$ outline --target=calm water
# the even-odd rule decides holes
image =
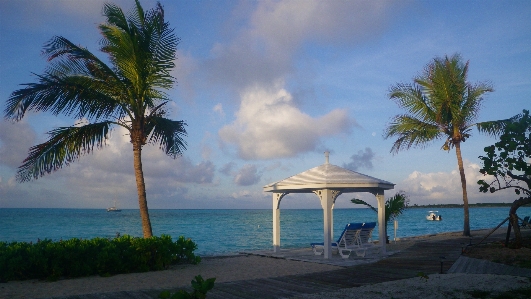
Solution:
[[[268,249],[272,247],[272,210],[150,210],[154,235],[166,234],[176,238],[182,235],[191,239],[198,244],[197,254],[202,255],[213,255],[228,254],[246,250]],[[114,237],[117,233],[142,237],[141,223],[138,210],[124,210],[118,213],[110,213],[105,210],[71,209],[0,209],[0,241],[24,241],[28,242],[46,238],[54,240],[75,238]],[[310,242],[322,241],[323,236],[322,210],[287,210],[281,210],[281,247],[306,247]],[[437,209],[443,217],[443,221],[426,221],[425,216],[429,209],[408,209],[398,219],[399,224],[397,238],[445,232],[462,231],[463,225],[463,212],[461,208]],[[470,208],[470,219],[471,229],[493,228],[506,218],[509,208]],[[347,222],[370,222],[377,221],[376,213],[368,209],[334,209],[334,238],[338,237]],[[527,207],[518,210],[520,216],[531,215],[531,208]],[[388,230],[391,240],[394,235],[393,223],[390,222]],[[377,228],[373,238],[378,239]]]

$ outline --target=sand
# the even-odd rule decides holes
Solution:
[[[228,257],[204,258],[199,265],[184,265],[176,266],[169,270],[141,273],[124,274],[107,277],[96,276],[74,279],[67,279],[54,282],[48,282],[36,280],[12,281],[5,283],[0,283],[0,298],[5,299],[10,298],[37,298],[72,295],[153,289],[168,289],[189,286],[191,281],[195,276],[200,274],[204,279],[216,277],[216,283],[232,281],[311,273],[339,269],[340,267],[322,264],[246,255]]]

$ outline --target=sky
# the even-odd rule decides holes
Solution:
[[[505,119],[531,108],[531,1],[266,1],[232,0],[200,1],[162,1],[166,19],[180,40],[175,68],[172,73],[177,82],[168,93],[172,100],[170,118],[187,122],[187,150],[177,160],[167,156],[156,146],[144,146],[143,161],[149,209],[270,209],[272,194],[263,192],[263,186],[323,164],[325,151],[330,151],[330,163],[396,184],[395,189],[386,191],[386,199],[401,189],[409,196],[412,204],[463,203],[455,149],[449,152],[441,150],[444,140],[437,140],[421,148],[414,148],[394,154],[390,152],[394,139],[384,139],[383,134],[392,117],[403,112],[388,96],[390,87],[399,83],[410,83],[433,58],[458,53],[469,65],[469,82],[486,82],[493,85],[495,91],[487,94],[477,121]],[[45,141],[49,130],[76,124],[77,119],[31,112],[18,122],[0,119],[0,208],[108,208],[116,201],[119,208],[138,208],[131,144],[124,130],[115,127],[105,148],[83,156],[67,167],[30,182],[18,183],[15,176],[30,147]],[[104,1],[50,0],[0,0],[0,104],[3,110],[11,93],[37,80],[35,74],[42,74],[47,64],[41,53],[44,44],[55,36],[62,36],[105,59],[99,48],[100,37],[97,25],[105,21],[101,13]],[[513,192],[482,194],[476,182],[483,177],[479,172],[484,147],[495,143],[496,139],[473,132],[473,136],[462,144],[469,202],[511,202],[518,198]],[[280,208],[320,208],[318,197],[313,194],[285,196]],[[339,196],[334,208],[353,208],[350,198],[361,198],[376,207],[375,196],[365,193],[350,193]],[[128,11],[133,8],[134,0],[109,1]],[[145,10],[155,7],[156,1],[141,0]]]

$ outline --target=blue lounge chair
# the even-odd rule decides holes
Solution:
[[[366,235],[365,240],[371,236],[376,223],[348,223],[345,227],[338,240],[338,241],[331,244],[333,252],[338,252],[342,258],[348,258],[353,250],[355,251],[357,256],[364,256],[368,246],[363,245],[363,239],[359,237],[363,231],[368,232],[363,234]],[[324,243],[311,243],[312,249],[315,255],[319,255],[323,254],[324,250]]]
[[[364,224],[359,234],[358,239],[358,244],[357,242],[358,247],[366,249],[363,252],[363,256],[365,256],[366,251],[373,250],[379,252],[380,250],[380,246],[378,246],[373,242],[372,237],[372,233],[375,227],[376,227],[376,223],[374,222],[370,222],[372,223],[364,223]],[[357,250],[358,257],[362,255],[359,255]]]

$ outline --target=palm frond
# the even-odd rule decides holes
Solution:
[[[385,224],[399,216],[408,207],[409,203],[409,198],[404,191],[400,191],[393,196],[387,199],[385,203]],[[378,210],[371,205],[364,201],[356,198],[354,198],[350,201],[355,204],[359,204],[364,205],[368,207],[375,212],[378,213]]]
[[[48,69],[48,73],[53,75],[62,77],[70,75],[82,75],[92,77],[106,82],[111,81],[113,85],[119,84],[121,80],[110,67],[89,51],[88,49],[77,46],[64,37],[56,36],[44,45],[43,55],[53,64]],[[115,88],[118,86],[112,86]]]
[[[409,197],[402,191],[400,191],[393,196],[389,198],[388,199],[385,204],[386,210],[386,221],[390,221],[394,219],[403,213],[404,210],[408,207],[409,203]]]
[[[127,18],[120,7],[112,3],[105,3],[103,9],[103,15],[107,18],[107,22],[121,29],[126,32],[129,32],[129,27],[128,23]]]
[[[373,211],[378,212],[376,208],[375,208],[371,205],[364,201],[359,199],[354,198],[350,200],[352,201],[351,202],[355,204],[359,204],[364,205],[368,207],[373,210]]]
[[[102,147],[108,135],[112,122],[100,122],[102,123],[89,124],[79,127],[61,127],[48,132],[49,140],[43,143],[30,148],[29,156],[24,160],[17,173],[17,181],[24,182],[34,179],[38,179],[39,177],[68,165],[76,160],[83,154],[93,151],[95,146],[98,148]]]
[[[109,67],[86,49],[79,47],[62,37],[53,37],[45,46],[44,53],[51,63],[43,75],[37,75],[39,83],[22,84],[27,87],[12,93],[7,101],[5,116],[19,121],[27,111],[49,111],[56,115],[61,114],[72,115],[76,118],[100,119],[119,114],[119,103],[127,90]]]
[[[489,121],[477,123],[475,125],[479,132],[485,133],[488,135],[493,136],[497,136],[501,134],[505,129],[507,125],[516,121],[521,117],[521,113],[517,115],[510,118],[501,120],[493,121]]]
[[[186,124],[184,121],[175,121],[159,116],[155,114],[146,118],[146,123],[145,127],[146,135],[150,135],[148,143],[153,144],[159,144],[159,148],[163,150],[168,155],[175,158],[176,156],[181,155],[184,150],[186,150],[186,143],[183,138],[183,137],[187,135],[185,128]]]
[[[22,84],[27,87],[12,93],[6,102],[6,107],[4,111],[6,118],[11,118],[17,120],[22,119],[26,112],[31,110],[36,111],[49,111],[55,115],[62,114],[74,116],[76,118],[100,119],[101,118],[119,114],[120,104],[106,86],[101,82],[95,82],[92,78],[81,76],[70,76],[62,78],[50,74],[37,75],[40,82],[36,83]]]
[[[479,113],[481,109],[481,106],[484,100],[483,95],[489,92],[494,92],[492,85],[485,83],[479,83],[474,85],[470,84],[469,85],[466,92],[461,114],[463,116],[461,122],[466,125],[474,123],[477,118]]]
[[[164,11],[160,5],[145,14],[137,0],[136,10],[126,17],[118,7],[110,5],[105,6],[104,14],[107,18],[107,23],[99,26],[104,38],[102,45],[102,51],[109,54],[118,72],[131,83],[133,97],[139,101],[157,99],[151,89],[167,89],[173,87],[174,79],[169,72],[175,66],[174,62],[176,49],[179,39],[175,37],[167,22],[164,22]],[[141,107],[144,103],[137,103],[136,106]]]
[[[397,152],[403,149],[408,149],[412,147],[422,146],[436,139],[440,138],[443,134],[442,130],[435,124],[427,123],[408,115],[396,115],[393,119],[384,132],[384,138],[398,137],[394,143],[391,152]]]
[[[429,74],[425,74],[426,78],[431,84],[430,94],[430,98],[437,110],[437,122],[450,124],[459,126],[461,109],[467,87],[466,77],[467,75],[468,64],[461,63],[459,55],[455,55],[451,57],[435,58],[432,64],[428,66],[430,70]]]
[[[398,105],[416,118],[422,119],[425,121],[433,121],[435,115],[430,103],[424,95],[420,86],[416,84],[417,85],[405,84],[398,84],[397,86],[391,87],[389,95],[390,99],[394,100]]]

